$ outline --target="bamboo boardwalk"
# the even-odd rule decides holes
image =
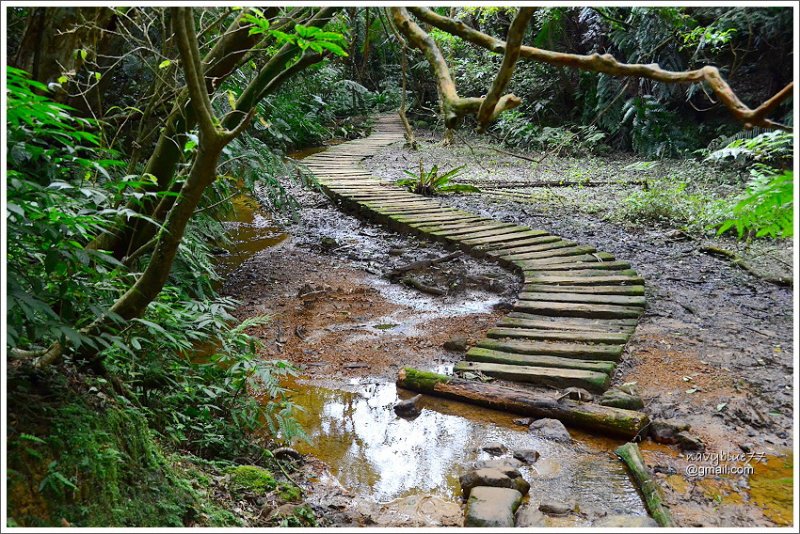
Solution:
[[[598,392],[607,390],[614,370],[645,306],[644,281],[628,264],[590,246],[573,242],[537,229],[498,221],[444,205],[434,198],[420,196],[373,176],[361,166],[361,161],[387,145],[403,140],[402,127],[397,116],[381,116],[369,137],[340,144],[303,160],[325,191],[341,208],[399,231],[408,232],[445,243],[448,247],[461,249],[473,256],[494,261],[524,277],[524,284],[511,313],[466,353],[465,360],[455,364],[454,372],[471,371],[507,380],[557,388],[575,386]]]

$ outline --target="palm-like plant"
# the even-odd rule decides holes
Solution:
[[[421,160],[418,174],[408,170],[402,171],[410,177],[396,181],[398,185],[408,188],[411,192],[427,196],[432,196],[443,193],[454,192],[481,192],[478,188],[470,184],[456,183],[452,183],[451,180],[459,175],[464,166],[460,166],[443,173],[439,174],[438,165],[434,165],[429,171],[425,171]]]

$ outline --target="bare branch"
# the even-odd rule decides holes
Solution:
[[[706,82],[732,115],[747,128],[758,127],[791,131],[790,127],[767,119],[766,115],[792,94],[793,84],[791,83],[772,98],[754,110],[745,105],[737,96],[723,78],[716,67],[708,66],[688,71],[668,71],[660,68],[659,64],[631,64],[621,63],[609,54],[596,54],[584,55],[555,52],[528,46],[520,46],[520,57],[550,64],[618,76],[640,77],[667,83],[689,83]],[[503,53],[506,48],[506,43],[496,38],[479,31],[451,18],[442,16],[427,8],[421,7],[410,7],[409,11],[423,21],[439,29],[494,52]]]
[[[492,120],[504,110],[498,106],[502,95],[511,79],[519,56],[523,36],[536,8],[522,6],[509,27],[507,38],[507,44],[501,66],[486,97],[480,107],[477,115],[478,131],[483,132]]]

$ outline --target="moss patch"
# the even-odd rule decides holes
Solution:
[[[242,465],[230,468],[226,471],[231,475],[231,482],[234,490],[243,491],[247,491],[255,493],[263,493],[275,489],[277,484],[275,479],[271,472],[261,467],[250,465]]]
[[[278,494],[283,501],[290,502],[295,502],[300,501],[302,496],[302,492],[299,487],[291,484],[282,483],[278,485]]]

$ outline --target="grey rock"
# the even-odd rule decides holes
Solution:
[[[546,527],[546,517],[534,506],[529,503],[518,508],[515,517],[515,526],[520,528],[541,527]]]
[[[508,449],[504,444],[497,442],[491,442],[481,447],[482,450],[488,453],[493,456],[500,456],[506,453]]]
[[[743,443],[739,444],[739,447],[743,452],[748,453],[752,451],[754,447],[754,445],[750,442],[746,442],[748,443]]]
[[[464,336],[457,335],[444,342],[443,347],[444,349],[457,352],[462,352],[466,351],[468,344],[468,339]]]
[[[657,419],[650,422],[649,435],[655,442],[665,444],[674,444],[678,442],[676,435],[681,432],[689,430],[690,426],[685,423],[675,419]]]
[[[521,476],[518,470],[524,463],[515,458],[498,458],[500,459],[478,460],[475,464],[475,469],[496,469],[502,472],[511,478]]]
[[[569,433],[564,425],[560,421],[555,419],[544,418],[534,421],[529,427],[530,431],[535,434],[544,439],[559,442],[567,442],[571,440]]]
[[[489,527],[506,528],[514,526],[514,514],[519,506],[522,499],[522,494],[514,489],[481,486],[473,488],[467,504],[464,527]]]
[[[527,464],[533,464],[538,460],[540,456],[539,452],[533,449],[519,449],[512,452],[514,458],[518,460]]]
[[[659,527],[655,520],[648,516],[614,515],[609,515],[597,521],[593,524],[593,527],[622,528],[640,528]]]
[[[611,388],[604,393],[597,401],[598,404],[606,406],[631,410],[640,410],[644,408],[644,404],[641,398],[638,394],[632,394],[619,388]]]
[[[462,488],[462,493],[465,498],[469,495],[474,488],[483,486],[513,489],[524,495],[530,490],[530,485],[517,471],[516,476],[511,476],[497,469],[485,468],[469,471],[458,478]]]
[[[530,425],[534,420],[533,418],[517,418],[512,421],[515,425],[526,426],[526,427]]]
[[[705,446],[700,438],[685,431],[682,431],[675,434],[675,438],[679,447],[683,451],[701,451],[705,450]]]
[[[545,501],[539,504],[538,510],[548,515],[561,516],[568,514],[575,509],[575,504],[558,501]]]
[[[403,417],[415,417],[421,413],[418,404],[423,395],[419,394],[411,398],[399,402],[394,406],[394,410],[397,415]]]

